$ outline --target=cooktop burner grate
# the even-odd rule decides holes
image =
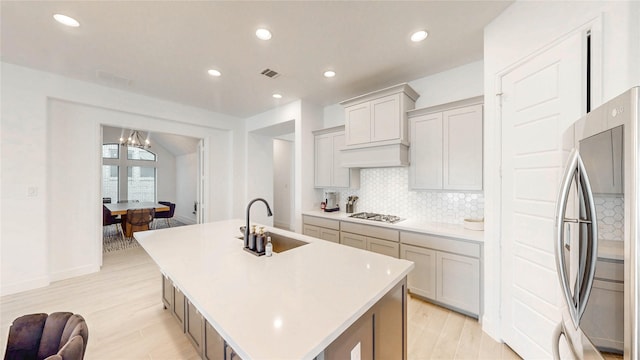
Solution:
[[[354,214],[350,215],[349,217],[375,221],[390,223],[396,223],[402,220],[399,216],[381,214],[375,213],[361,212]]]

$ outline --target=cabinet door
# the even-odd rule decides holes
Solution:
[[[441,252],[436,252],[436,270],[437,276],[436,285],[436,300],[476,315],[479,315],[479,260],[463,256]]]
[[[340,242],[341,244],[361,249],[367,249],[366,237],[361,235],[354,234],[350,233],[342,232],[340,234]]]
[[[316,226],[310,225],[306,225],[306,223],[303,227],[303,234],[309,236],[315,237],[316,238],[320,238],[320,228]]]
[[[395,242],[374,238],[367,238],[367,250],[377,253],[397,258],[399,257],[399,244]]]
[[[162,274],[162,298],[163,304],[165,309],[173,310],[174,294],[174,289],[172,281],[166,276]]]
[[[443,136],[444,140],[443,155],[443,188],[454,190],[482,190],[483,144],[483,134],[482,105],[475,105],[466,107],[443,112]]]
[[[400,94],[395,94],[371,101],[371,142],[400,139],[401,129],[400,123],[402,119],[400,112]]]
[[[174,300],[173,315],[178,321],[181,326],[183,331],[185,330],[184,325],[185,327],[185,297],[178,287],[174,287]]]
[[[401,258],[414,262],[415,266],[413,270],[408,274],[407,281],[408,289],[413,293],[431,299],[436,299],[436,251],[428,249],[403,244],[400,246]]]
[[[341,167],[341,158],[340,149],[344,148],[345,144],[345,134],[342,132],[333,134],[332,155],[333,153],[332,166],[332,186],[337,187],[342,187],[346,188],[350,187],[350,169],[345,167]]]
[[[366,102],[345,108],[345,125],[346,145],[356,145],[370,142],[371,125],[370,112],[370,102]]]
[[[336,230],[332,229],[320,228],[320,237],[321,239],[337,243],[339,243],[340,237],[340,232]]]
[[[332,134],[315,135],[315,178],[314,183],[315,187],[332,187],[331,183],[333,166],[333,139]]]
[[[186,324],[185,331],[189,339],[199,354],[202,354],[203,347],[204,323],[204,318],[190,301],[187,301],[187,307]]]
[[[225,356],[225,342],[215,329],[207,322],[205,320],[205,330],[204,345],[204,349],[203,353],[205,360],[223,360]]]
[[[443,189],[443,158],[442,153],[443,149],[442,132],[443,132],[442,113],[436,113],[434,114],[427,114],[410,119],[410,137],[411,141],[410,152],[411,156],[410,160],[409,175],[411,189]]]

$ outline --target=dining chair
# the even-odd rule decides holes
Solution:
[[[160,204],[164,205],[169,207],[169,211],[156,212],[155,215],[155,219],[161,219],[161,218],[165,219],[168,227],[171,227],[170,219],[173,218],[175,211],[176,204],[166,201],[159,201]],[[154,229],[156,228],[156,224],[154,220]]]
[[[116,229],[117,229],[119,234],[122,235],[123,231],[121,226],[122,220],[116,216],[112,215],[110,210],[104,205],[103,206],[103,227],[107,227],[112,225],[116,225]]]
[[[50,314],[42,313],[24,315],[17,318],[10,324],[4,360],[25,359],[44,360],[48,359],[65,360],[83,360],[88,340],[88,327],[85,320],[81,315],[68,312],[55,312]]]
[[[132,230],[131,235],[138,227],[138,229],[146,227],[145,230],[150,228],[149,226],[153,221],[155,213],[155,208],[145,208],[141,209],[128,209],[126,219],[127,227],[131,227]]]

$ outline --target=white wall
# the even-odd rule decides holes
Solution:
[[[594,107],[640,83],[640,9],[639,2],[538,2],[518,1],[508,8],[485,29],[484,49],[485,139],[485,257],[484,306],[483,329],[496,339],[500,339],[500,281],[501,277],[500,260],[500,169],[501,155],[500,126],[498,118],[499,109],[495,100],[497,77],[499,73],[550,43],[584,24],[602,16],[602,28],[593,33],[594,50],[602,56],[603,62],[594,64],[596,72],[603,74],[593,79],[595,96],[592,100]]]
[[[2,84],[0,138],[2,147],[1,178],[0,258],[1,286],[2,295],[47,285],[50,281],[99,270],[101,255],[100,134],[100,125],[122,126],[194,137],[203,138],[208,149],[205,173],[210,180],[210,188],[204,189],[206,202],[217,205],[209,208],[208,220],[229,218],[238,189],[234,187],[232,174],[242,173],[229,155],[241,156],[243,149],[233,150],[238,131],[243,128],[241,120],[199,109],[71,79],[1,62]],[[70,156],[64,150],[70,140],[77,141]],[[94,169],[88,169],[86,164],[95,164]],[[63,159],[61,153],[65,152],[67,157]]]
[[[181,155],[176,157],[176,196],[175,200],[176,206],[174,217],[179,221],[188,224],[193,224],[197,222],[196,216],[193,212],[193,205],[197,198],[198,157],[196,152],[191,154]]]
[[[285,140],[273,139],[273,165],[274,175],[273,179],[274,193],[274,204],[273,202],[274,217],[273,221],[275,226],[289,230],[294,221],[294,195],[293,191],[294,177],[294,142]]]

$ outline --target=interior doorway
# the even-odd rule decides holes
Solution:
[[[163,212],[153,222],[151,227],[160,228],[200,223],[202,216],[201,206],[202,202],[204,152],[202,139],[166,133],[138,130],[149,143],[149,147],[140,148],[121,144],[135,129],[127,129],[103,125],[101,129],[102,151],[101,163],[102,167],[101,182],[101,189],[103,201],[103,212],[105,204],[133,202],[162,203],[169,205],[169,213]],[[108,225],[111,221],[106,221],[103,214],[103,254],[138,245],[134,240],[125,239],[122,233],[122,224]],[[116,215],[112,222],[123,222],[122,218]]]
[[[273,139],[273,159],[274,179],[273,183],[274,191],[274,221],[274,227],[294,231],[293,227],[294,191],[293,193],[294,175],[294,142],[286,138],[277,138]]]

